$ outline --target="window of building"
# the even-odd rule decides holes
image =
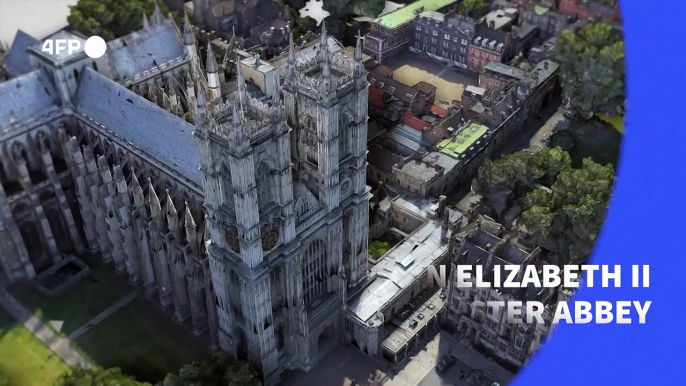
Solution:
[[[436,38],[432,38],[432,44],[436,44],[437,43],[437,39]]]
[[[462,45],[467,45],[468,43],[469,42],[465,39],[462,39],[461,42]]]
[[[392,93],[397,89],[393,86],[389,86],[388,91],[390,93]]]
[[[431,51],[434,55],[436,52],[436,47],[432,47]]]
[[[450,35],[449,34],[445,34],[444,37],[446,40],[450,40]]]
[[[465,53],[465,51],[466,51],[464,47],[460,47],[460,52]]]
[[[433,36],[438,36],[438,32],[437,30],[433,30],[432,33]]]
[[[459,39],[458,36],[455,36],[453,39],[454,42],[458,42]]]
[[[417,31],[421,31],[422,29],[421,25],[417,25],[416,28]]]
[[[421,38],[421,34],[420,33],[416,33],[415,36],[417,39]]]
[[[421,47],[421,46],[420,42],[415,42],[414,47],[420,49]]]

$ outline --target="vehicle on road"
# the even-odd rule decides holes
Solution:
[[[456,357],[453,356],[449,354],[445,355],[444,355],[436,366],[436,369],[438,373],[442,373],[444,372],[452,366],[456,361]]]

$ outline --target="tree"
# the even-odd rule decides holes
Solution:
[[[386,242],[380,241],[374,241],[368,244],[368,252],[370,256],[371,256],[373,260],[377,260],[387,252],[391,249],[390,244]]]
[[[571,159],[568,153],[557,147],[550,149],[544,149],[537,152],[521,151],[506,155],[494,161],[486,159],[480,167],[472,183],[472,192],[483,197],[478,205],[478,211],[491,217],[507,225],[521,213],[520,208],[523,197],[534,188],[535,183],[547,185],[552,184],[559,173],[563,170],[571,166]]]
[[[180,370],[178,375],[174,374],[168,374],[161,386],[263,386],[258,374],[248,363],[241,361],[232,361],[221,353],[216,353],[208,361],[202,362],[194,362],[185,366]]]
[[[475,18],[481,17],[488,10],[488,6],[484,0],[464,0],[459,4],[458,12],[463,15]]]
[[[84,369],[80,367],[74,367],[71,372],[62,374],[59,378],[54,381],[54,386],[99,386],[103,385],[112,386],[153,386],[148,383],[136,381],[134,378],[123,374],[119,368],[103,369],[98,367],[94,367],[90,369]]]
[[[329,12],[333,17],[350,15],[365,16],[375,18],[382,12],[385,7],[385,0],[324,0],[324,9]]]
[[[570,107],[585,117],[589,118],[596,114],[605,114],[611,116],[623,115],[623,109],[625,101],[625,72],[624,45],[622,40],[609,24],[603,23],[591,23],[579,29],[576,33],[570,29],[563,30],[558,40],[556,58],[561,66],[560,70],[562,78],[563,98],[569,101]]]
[[[295,21],[295,26],[293,32],[295,38],[297,38],[304,35],[308,32],[313,31],[316,27],[317,21],[307,16],[303,17],[298,17]]]
[[[610,164],[603,166],[587,158],[580,169],[568,167],[560,172],[550,190],[536,189],[527,194],[524,200],[524,209],[521,219],[534,243],[557,253],[564,264],[572,263],[584,263],[589,257],[606,213],[614,180],[614,168]]]
[[[96,0],[78,0],[77,4],[70,7],[69,24],[77,31],[87,36],[96,35],[101,37],[107,41],[126,35],[142,28],[144,12],[150,19],[154,10],[155,4],[154,0],[110,0],[106,1]],[[156,0],[165,18],[169,11],[161,0]],[[178,15],[172,14],[179,23]]]

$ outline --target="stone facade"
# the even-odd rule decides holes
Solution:
[[[457,265],[480,265],[485,267],[482,280],[488,280],[494,265],[542,265],[539,247],[529,253],[518,248],[511,243],[508,236],[503,236],[503,226],[486,217],[479,217],[476,221],[464,227],[462,231],[453,236],[450,241],[451,273],[447,316],[444,322],[453,329],[457,335],[495,358],[512,366],[521,367],[535,352],[549,333],[557,301],[567,300],[571,295],[567,290],[531,288],[502,289],[504,288],[457,288]],[[541,301],[546,307],[542,316],[545,323],[521,324],[515,325],[507,322],[506,308],[501,308],[496,314],[490,306],[487,310],[474,304],[489,301]],[[525,312],[522,317],[526,318]]]
[[[267,385],[275,384],[284,368],[308,369],[339,339],[348,289],[358,286],[367,279],[368,188],[365,184],[368,88],[360,38],[352,58],[325,31],[314,49],[296,51],[291,36],[288,57],[269,62],[232,55],[219,66],[210,44],[203,67],[188,19],[181,34],[171,22],[155,14],[142,30],[117,42],[100,62],[94,63],[81,52],[65,58],[40,57],[29,48],[32,70],[0,84],[0,244],[0,272],[12,282],[30,280],[62,259],[63,254],[93,250],[170,313],[177,321],[188,321],[196,333],[207,331],[211,344],[236,357],[249,360],[263,373]],[[164,54],[155,60],[136,61],[138,52],[155,52],[161,33],[168,40],[164,51],[176,56],[167,67]],[[226,65],[233,63],[233,80],[227,79]]]

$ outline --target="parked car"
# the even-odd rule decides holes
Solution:
[[[436,367],[437,372],[442,373],[444,372],[452,366],[456,362],[456,358],[453,356],[448,354],[443,356],[439,362]]]

